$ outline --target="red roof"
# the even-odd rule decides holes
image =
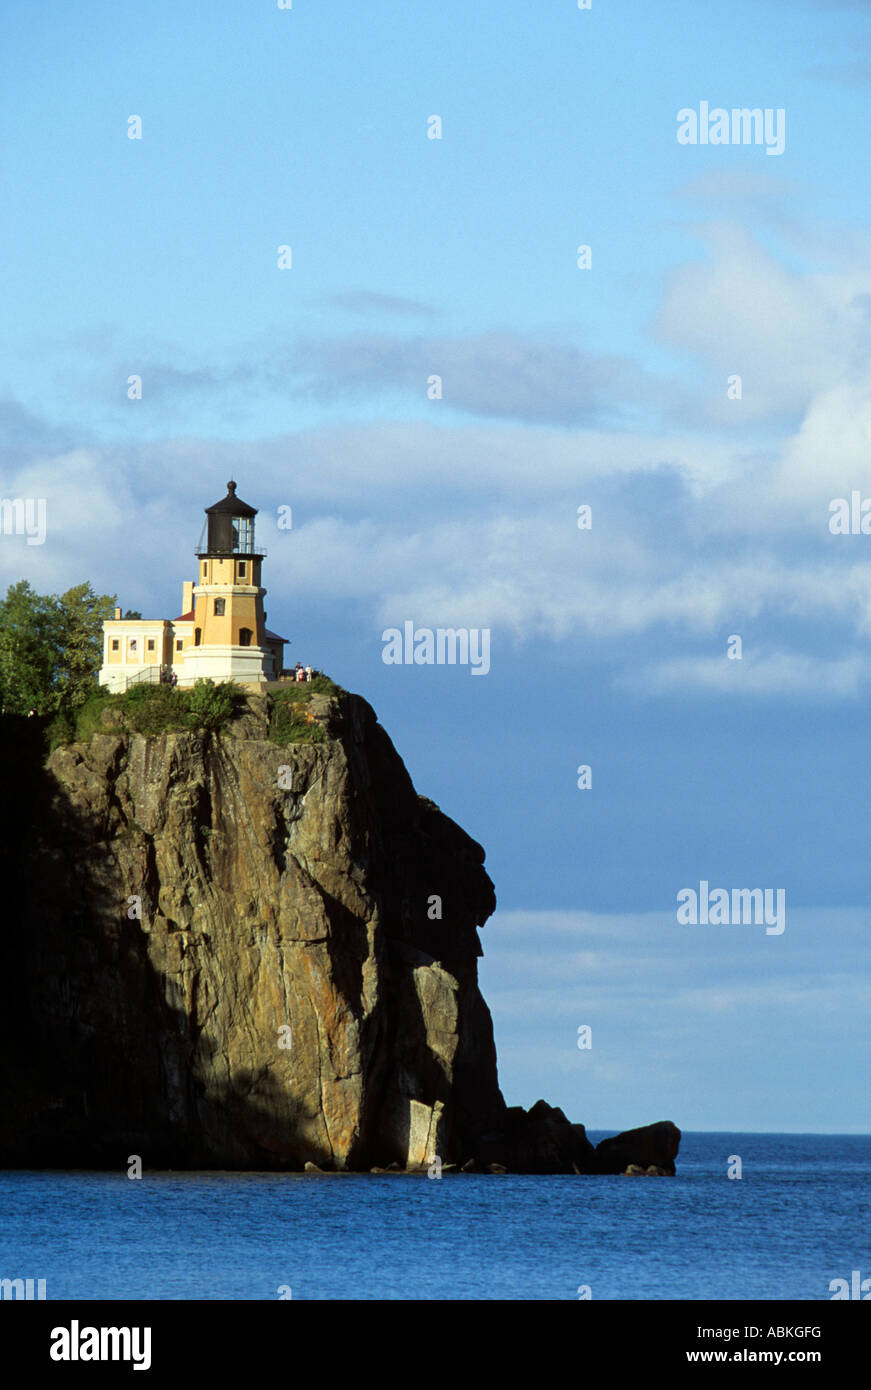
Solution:
[[[191,611],[172,620],[174,622],[189,621],[193,621],[195,617],[195,610],[191,610]]]

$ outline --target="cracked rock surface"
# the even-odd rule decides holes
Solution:
[[[363,698],[313,695],[308,707],[324,740],[281,747],[269,740],[265,697],[249,697],[245,711],[219,734],[171,733],[148,737],[129,732],[111,706],[90,741],[58,747],[45,764],[37,721],[0,719],[0,856],[5,908],[0,940],[0,1166],[123,1168],[137,1154],[145,1167],[417,1171],[438,1157],[447,1171],[589,1174],[673,1173],[681,1132],[666,1121],[605,1140],[594,1150],[583,1127],[541,1099],[529,1109],[507,1107],[499,1090],[492,1021],[477,983],[478,933],[496,905],[481,846],[414,788],[399,755]]]
[[[246,713],[220,734],[182,733],[144,737],[109,724],[89,741],[56,748],[29,801],[34,826],[7,848],[6,879],[17,905],[3,942],[4,1067],[0,1161],[119,1164],[135,1152],[149,1165],[354,1169],[396,1163],[403,1168],[469,1157],[482,1133],[498,1132],[504,1121],[490,1016],[477,985],[478,934],[496,904],[482,849],[432,803],[417,795],[403,764],[367,702],[356,696],[314,697],[311,707],[327,733],[325,742],[280,747],[268,741],[265,699],[250,697]]]

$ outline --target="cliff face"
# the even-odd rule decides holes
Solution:
[[[365,700],[350,695],[337,701],[315,696],[312,707],[329,735],[324,743],[279,747],[267,740],[265,700],[253,698],[246,714],[219,735],[184,733],[147,738],[110,726],[87,743],[58,748],[7,823],[5,885],[20,906],[4,929],[2,947],[4,1093],[0,1118],[0,1161],[120,1165],[135,1152],[146,1165],[360,1168],[425,1164],[437,1153],[446,1164],[500,1149],[510,1119],[498,1087],[491,1018],[477,987],[478,931],[496,906],[481,847],[414,789],[398,755]],[[34,829],[19,834],[29,810]]]
[[[5,912],[0,937],[0,1166],[123,1166],[136,1153],[146,1167],[419,1168],[439,1156],[441,1164],[536,1173],[672,1173],[681,1133],[668,1122],[605,1140],[594,1152],[583,1127],[540,1100],[529,1111],[506,1106],[499,1090],[491,1018],[477,985],[478,934],[496,904],[481,847],[415,790],[397,753],[365,700],[315,695],[308,707],[325,740],[281,748],[269,740],[265,698],[251,698],[244,714],[218,734],[190,733],[145,737],[128,731],[112,707],[90,741],[58,748],[44,767],[37,721],[0,719],[0,868]]]

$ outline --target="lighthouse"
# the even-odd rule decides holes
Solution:
[[[263,601],[267,591],[261,585],[261,570],[265,552],[257,547],[255,528],[256,509],[237,497],[235,480],[227,483],[227,496],[206,509],[206,547],[197,551],[199,567],[198,581],[194,586],[193,644],[184,650],[184,685],[202,677],[220,680],[235,679],[242,684],[261,683],[273,677],[273,655],[267,646]]]
[[[196,554],[198,567],[197,580],[182,583],[182,614],[174,619],[139,620],[122,619],[120,609],[104,625],[104,658],[98,681],[117,692],[141,681],[153,683],[174,677],[179,686],[189,686],[202,677],[218,681],[234,680],[244,687],[258,689],[281,675],[285,639],[267,629],[261,571],[266,551],[254,540],[257,510],[236,495],[236,481],[229,481],[225,498],[205,509],[205,520]]]

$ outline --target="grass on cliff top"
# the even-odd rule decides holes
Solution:
[[[122,694],[111,694],[103,687],[98,687],[76,710],[59,712],[45,731],[49,750],[72,741],[89,741],[94,734],[112,727],[124,728],[149,737],[170,732],[222,730],[245,706],[245,694],[233,681],[217,683],[200,679],[193,687],[184,688],[147,684],[135,685]],[[323,742],[328,734],[309,709],[312,695],[336,696],[343,693],[340,687],[324,675],[317,675],[310,683],[291,683],[268,692],[268,739],[279,745]],[[107,718],[107,710],[115,713]]]
[[[162,685],[135,685],[122,694],[111,694],[102,687],[97,689],[76,710],[60,712],[46,730],[49,750],[69,741],[88,741],[94,733],[112,726],[111,722],[141,734],[149,736],[170,732],[219,730],[238,714],[244,703],[244,692],[232,681],[217,683],[205,679],[197,681],[193,687],[183,689]],[[117,721],[103,720],[108,710],[118,711]]]
[[[294,743],[319,743],[327,739],[325,729],[315,718],[310,708],[311,695],[337,696],[342,693],[341,688],[326,676],[316,675],[311,682],[291,683],[268,692],[269,718],[268,738],[282,747]]]

